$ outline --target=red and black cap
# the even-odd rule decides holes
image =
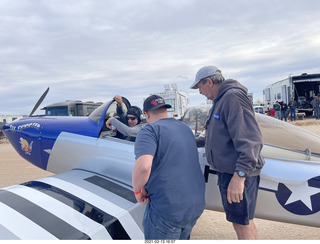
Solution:
[[[144,112],[151,111],[153,111],[164,107],[167,108],[171,108],[171,105],[165,103],[165,100],[161,97],[157,95],[151,95],[144,101],[143,108]]]

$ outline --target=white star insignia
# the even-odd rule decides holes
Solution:
[[[301,200],[312,212],[313,210],[312,209],[311,196],[316,194],[320,193],[320,188],[312,187],[309,186],[307,181],[299,185],[293,185],[295,186],[290,185],[286,185],[287,189],[288,187],[292,193],[285,204],[286,205]]]

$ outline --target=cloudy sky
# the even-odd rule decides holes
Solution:
[[[132,104],[141,106],[144,98],[153,93],[162,92],[165,84],[176,83],[178,88],[189,92],[191,105],[198,104],[206,100],[197,91],[188,89],[198,69],[206,65],[214,65],[220,68],[225,78],[235,78],[248,88],[249,92],[253,92],[254,100],[261,99],[263,90],[267,85],[292,75],[299,75],[303,73],[320,73],[320,0],[160,0],[0,0],[0,114],[5,115],[29,114],[37,100],[49,86],[50,90],[41,107],[56,102],[71,100],[95,101],[106,102],[117,94],[127,97]]]

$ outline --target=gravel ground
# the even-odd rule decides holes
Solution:
[[[23,183],[27,181],[41,178],[52,175],[52,174],[36,167],[21,158],[9,143],[5,140],[0,140],[0,186],[1,188],[12,185]],[[260,240],[320,240],[320,228],[296,225],[259,219],[254,219],[257,227]],[[231,224],[225,220],[225,215],[223,213],[205,210],[203,214],[199,219],[191,234],[191,239],[196,240],[236,240],[236,235]],[[302,121],[290,122],[314,133],[320,135],[320,122],[313,119],[306,119]]]

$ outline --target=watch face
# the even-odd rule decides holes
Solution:
[[[245,177],[246,175],[246,173],[242,171],[239,171],[237,172],[240,177]]]

